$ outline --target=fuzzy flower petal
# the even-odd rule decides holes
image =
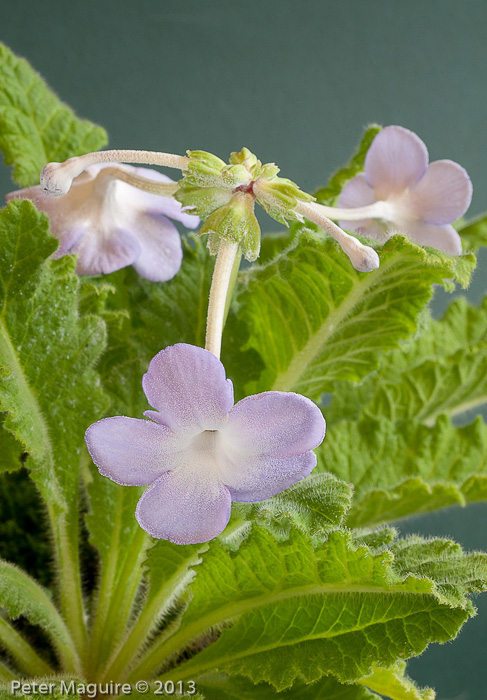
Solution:
[[[180,448],[173,432],[165,426],[157,424],[151,421],[120,416],[102,419],[89,427],[85,437],[88,448],[94,462],[99,468],[101,474],[122,485],[150,485],[163,473],[174,467],[174,457]]]
[[[224,366],[213,354],[201,348],[185,344],[176,344],[161,351],[153,358],[142,381],[143,388],[149,402],[158,412],[148,411],[144,414],[178,432],[202,433],[202,431],[218,429],[226,419],[226,415],[233,404],[233,386],[231,381],[226,379]]]
[[[428,151],[423,141],[410,130],[397,126],[385,127],[378,133],[367,153],[365,161],[365,174],[368,184],[375,190],[391,193],[399,193],[418,182],[425,172],[428,164]]]
[[[429,165],[425,174],[421,179],[411,190],[411,201],[416,205],[418,214],[423,221],[428,224],[441,225],[447,224],[460,218],[468,208],[472,197],[472,185],[467,173],[463,167],[450,160],[440,160],[433,162]]]
[[[470,178],[464,168],[450,160],[441,160],[428,164],[428,153],[425,145],[416,134],[400,126],[388,126],[378,133],[370,147],[365,160],[365,172],[358,175],[348,182],[343,189],[338,201],[338,208],[354,208],[377,204],[373,219],[340,220],[340,226],[377,240],[383,240],[398,232],[406,234],[418,244],[434,247],[453,255],[458,255],[462,252],[460,238],[448,224],[462,216],[470,205],[472,190]]]
[[[231,505],[231,497],[229,491],[218,479],[209,477],[197,469],[197,465],[192,465],[188,468],[183,468],[164,474],[145,491],[136,508],[136,517],[141,527],[156,538],[167,539],[177,544],[198,543],[208,541],[221,533],[226,526],[230,517]]]
[[[60,240],[60,245],[53,258],[70,253],[78,255],[77,272],[81,275],[107,274],[129,265],[134,265],[141,276],[154,281],[165,281],[172,278],[181,267],[182,251],[179,233],[167,216],[179,220],[192,229],[198,225],[199,219],[182,211],[180,204],[170,197],[163,197],[140,190],[117,178],[104,169],[112,164],[92,165],[75,178],[68,193],[57,198],[46,195],[40,185],[11,193],[6,197],[7,201],[17,198],[28,199],[49,216],[51,231]],[[153,170],[126,166],[116,167],[161,182],[172,182],[169,178]]]
[[[139,501],[136,516],[141,526],[154,536],[185,544],[207,541],[222,532],[229,520],[231,500],[252,502],[271,497],[308,475],[317,463],[313,450],[324,438],[325,422],[319,409],[307,398],[293,393],[269,392],[245,398],[233,407],[233,385],[226,377],[223,365],[213,354],[201,348],[184,344],[178,344],[167,348],[154,357],[143,380],[143,387],[150,404],[156,409],[144,412],[150,421],[120,417],[100,420],[88,429],[86,437],[88,449],[101,473],[122,484],[151,484]]]

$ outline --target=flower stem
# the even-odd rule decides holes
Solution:
[[[72,181],[88,166],[99,163],[112,163],[117,162],[164,166],[178,169],[185,170],[189,162],[189,157],[151,151],[125,150],[108,150],[85,154],[85,155],[71,158],[61,163],[52,162],[47,164],[42,170],[40,180],[42,186],[47,194],[55,196],[66,194],[70,189]]]
[[[218,359],[220,357],[223,327],[229,305],[228,298],[233,290],[231,283],[236,277],[235,267],[240,263],[239,248],[239,243],[221,240],[220,247],[218,252],[211,285],[208,309],[205,349],[213,353]]]
[[[372,218],[385,220],[387,221],[394,220],[394,215],[393,206],[388,202],[379,200],[365,206],[359,207],[344,208],[332,207],[316,203],[311,203],[312,207],[324,216],[334,220],[353,221]]]
[[[3,647],[7,649],[20,669],[31,676],[36,677],[51,676],[54,672],[45,661],[42,660],[25,640],[21,636],[7,621],[0,617],[0,641]]]
[[[60,602],[62,614],[69,630],[80,658],[85,658],[88,640],[82,594],[82,590],[79,561],[78,542],[78,514],[77,507],[73,506],[68,514],[57,514],[51,505],[48,505],[48,513],[54,540],[56,555],[56,562],[58,573]]]
[[[373,248],[364,245],[354,237],[346,233],[325,215],[322,212],[321,206],[314,203],[298,202],[296,211],[328,232],[338,243],[350,260],[355,269],[364,272],[369,272],[379,267],[379,258],[376,252]]]
[[[114,166],[103,168],[100,174],[104,177],[116,178],[134,187],[152,194],[169,197],[175,194],[179,188],[178,183],[168,182],[162,182],[145,177],[129,171],[122,167]]]

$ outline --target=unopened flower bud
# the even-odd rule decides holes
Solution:
[[[236,191],[229,202],[211,214],[200,230],[199,234],[210,234],[209,247],[212,255],[218,251],[220,240],[239,243],[247,260],[251,262],[258,258],[260,250],[260,228],[254,212],[254,197],[248,192]]]

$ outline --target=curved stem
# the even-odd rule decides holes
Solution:
[[[211,352],[218,358],[220,357],[223,328],[231,279],[239,250],[239,243],[222,240],[219,249],[213,274],[208,307],[205,349]]]
[[[300,202],[296,205],[296,211],[328,232],[338,243],[350,260],[355,269],[364,272],[369,272],[379,267],[379,258],[375,250],[369,246],[365,246],[354,237],[345,232],[326,216],[322,213],[321,206],[314,203]]]
[[[328,206],[312,202],[312,206],[324,216],[334,220],[353,221],[372,218],[380,219],[390,221],[394,221],[394,208],[390,202],[380,200],[368,205],[360,207],[346,208],[341,208]]]
[[[127,170],[122,167],[114,166],[110,166],[105,168],[101,171],[99,176],[115,178],[125,182],[134,187],[152,194],[169,197],[175,194],[179,188],[178,183],[168,182],[162,182],[145,177]]]
[[[101,163],[112,163],[116,162],[152,165],[157,165],[185,170],[189,162],[189,158],[172,154],[150,151],[126,150],[106,150],[87,154],[82,156],[70,158],[62,163],[48,163],[41,172],[40,181],[46,193],[54,196],[66,194],[69,190],[73,179],[79,175],[85,168],[91,165]]]

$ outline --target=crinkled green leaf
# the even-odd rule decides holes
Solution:
[[[66,625],[45,589],[23,571],[10,563],[0,560],[0,608],[4,608],[11,619],[16,619],[22,616],[28,619],[32,624],[40,626],[47,634],[54,646],[61,660],[69,667],[74,668],[77,664],[77,657]]]
[[[362,138],[354,154],[347,165],[338,170],[330,179],[328,185],[318,190],[315,194],[318,201],[324,204],[330,205],[334,204],[336,199],[347,182],[364,169],[365,156],[373,140],[382,127],[372,124],[366,129]]]
[[[487,215],[483,214],[474,219],[460,222],[462,223],[456,228],[461,237],[463,250],[468,251],[477,252],[481,248],[487,246]]]
[[[57,260],[45,260],[57,245],[57,240],[48,233],[48,218],[27,201],[15,201],[0,213],[0,230],[2,241],[0,253],[0,410],[8,413],[4,426],[16,437],[28,454],[26,464],[50,507],[65,508],[67,502],[77,491],[79,461],[84,444],[83,436],[87,426],[106,409],[107,404],[93,367],[105,345],[105,329],[102,320],[92,316],[80,316],[77,306],[78,279],[74,272],[74,259],[68,256]]]
[[[317,399],[322,392],[332,390],[335,382],[340,379],[359,380],[376,368],[381,353],[396,347],[400,340],[415,332],[419,313],[431,296],[432,283],[441,283],[444,278],[457,276],[463,284],[467,283],[474,263],[474,257],[452,258],[431,249],[419,248],[399,235],[392,238],[380,249],[381,267],[370,274],[354,271],[347,258],[332,240],[302,235],[293,249],[266,266],[254,268],[242,276],[243,291],[240,296],[241,314],[246,323],[249,335],[248,345],[260,354],[266,366],[257,381],[248,381],[246,387],[248,394],[270,389],[300,392]]]
[[[405,662],[399,662],[390,668],[386,668],[375,667],[373,673],[369,676],[360,680],[359,683],[374,691],[393,700],[435,700],[435,691],[430,688],[421,689],[405,674],[406,666]]]
[[[254,685],[249,679],[242,676],[229,676],[223,673],[204,676],[198,681],[198,685],[207,693],[208,700],[379,700],[378,696],[360,685],[355,684],[351,685],[339,683],[336,679],[330,676],[322,678],[317,683],[307,684],[302,681],[298,681],[290,688],[278,693],[273,686],[263,682]]]
[[[308,683],[330,673],[342,681],[354,681],[372,672],[374,664],[386,667],[397,661],[418,654],[432,641],[445,641],[454,637],[473,609],[467,598],[454,605],[438,589],[433,581],[413,576],[400,577],[395,572],[390,551],[374,553],[366,547],[354,547],[350,533],[332,532],[326,542],[314,544],[300,530],[291,531],[289,538],[279,542],[267,531],[255,529],[236,551],[221,544],[213,544],[203,559],[192,587],[193,596],[178,631],[158,648],[153,661],[184,649],[190,643],[194,653],[210,630],[221,629],[221,635],[216,642],[180,666],[169,671],[163,678],[195,678],[215,670],[246,676],[256,683],[263,681],[273,684],[278,690],[287,688],[301,676]]]
[[[244,504],[234,507],[235,510],[241,509],[247,518],[261,520],[267,518],[276,519],[279,523],[283,524],[287,521],[291,522],[309,533],[315,532],[320,533],[339,527],[350,505],[352,495],[352,491],[349,485],[326,473],[313,473],[308,477],[275,496],[264,501],[252,504]]]
[[[427,316],[423,316],[417,336],[382,358],[379,370],[364,379],[357,387],[344,382],[336,383],[332,403],[325,413],[329,427],[341,419],[358,419],[361,414],[373,417],[381,414],[396,420],[411,418],[431,423],[439,413],[446,412],[455,415],[482,404],[487,400],[487,389],[485,381],[485,366],[487,354],[487,296],[478,308],[462,297],[452,303],[441,320],[436,321]]]
[[[14,165],[13,178],[22,188],[39,183],[40,171],[46,163],[53,161],[60,162],[70,157],[98,150],[108,142],[105,130],[87,121],[79,120],[71,109],[61,102],[29,64],[26,60],[18,57],[0,43],[0,148],[3,152],[6,165]]]
[[[463,427],[454,427],[446,416],[441,416],[433,428],[409,421],[397,426],[386,419],[365,418],[360,421],[342,421],[329,430],[326,439],[316,451],[318,458],[318,469],[333,473],[353,485],[354,495],[351,508],[347,515],[347,524],[353,527],[365,527],[397,520],[413,514],[426,512],[456,504],[465,505],[466,501],[484,500],[487,494],[487,427],[480,418],[470,425]]]

